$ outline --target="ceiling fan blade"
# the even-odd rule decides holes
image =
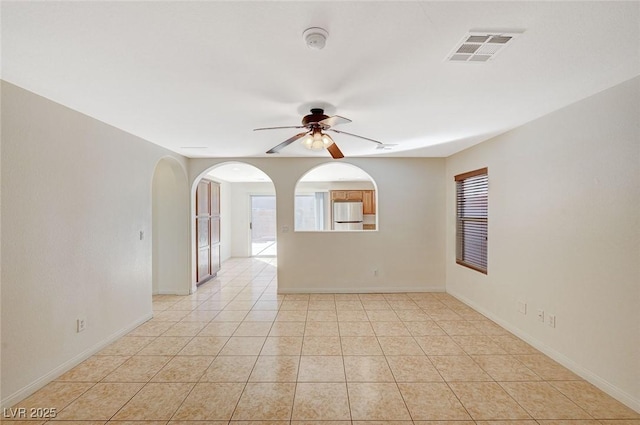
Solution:
[[[320,125],[326,128],[332,127],[336,125],[348,123],[353,122],[350,119],[336,115],[329,117],[318,122]]]
[[[339,159],[344,158],[344,155],[335,143],[333,143],[326,148],[334,159]]]
[[[393,148],[395,146],[397,146],[397,144],[381,144],[376,147],[377,150],[389,150]]]
[[[329,128],[328,131],[332,131],[341,134],[345,134],[354,137],[366,140],[372,142],[382,145],[383,145],[383,143],[379,141],[369,138],[351,133],[345,132],[340,130],[336,130],[332,128]]]
[[[301,138],[310,133],[311,132],[307,131],[298,134],[288,139],[276,146],[266,152],[267,154],[271,154],[279,152],[279,151],[295,141]]]
[[[255,131],[264,130],[281,129],[286,129],[303,128],[307,128],[304,126],[281,126],[279,127],[275,127],[257,128],[252,130]]]

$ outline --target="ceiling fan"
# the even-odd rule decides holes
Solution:
[[[378,149],[389,149],[390,145],[372,139],[332,128],[337,125],[351,122],[352,120],[336,115],[330,117],[324,114],[324,110],[320,108],[312,108],[309,115],[304,116],[302,120],[302,125],[296,126],[271,127],[254,129],[254,131],[278,129],[301,128],[305,128],[306,130],[293,136],[267,151],[267,154],[277,153],[284,148],[295,141],[304,138],[302,144],[307,148],[313,150],[327,149],[334,159],[344,158],[343,154],[330,136],[324,132],[329,131],[341,134],[344,134],[362,139],[378,144]]]

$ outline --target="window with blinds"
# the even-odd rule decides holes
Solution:
[[[455,176],[457,213],[456,228],[456,263],[483,273],[487,274],[487,250],[488,228],[488,169],[484,168]]]

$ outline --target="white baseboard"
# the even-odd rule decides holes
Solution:
[[[158,293],[152,294],[155,295],[174,295],[183,296],[190,295],[190,291],[191,287],[190,286],[187,290],[183,291],[159,291]]]
[[[497,317],[492,313],[481,307],[465,297],[454,292],[446,291],[454,297],[490,319],[529,344],[598,388],[635,411],[640,412],[640,401],[632,396],[591,371],[574,362],[574,361],[535,338],[524,332],[520,329]]]
[[[127,334],[143,323],[151,319],[154,315],[150,314],[146,315],[124,328],[116,332],[105,339],[85,350],[21,389],[8,396],[0,401],[0,408],[7,408],[12,406],[28,397],[49,383],[90,357],[121,337]]]
[[[363,294],[368,293],[404,293],[411,292],[415,293],[422,292],[445,292],[445,288],[440,286],[436,287],[423,287],[419,288],[413,287],[387,287],[383,288],[377,287],[370,287],[336,288],[284,288],[278,287],[278,294],[301,294],[324,293],[338,293],[342,294],[353,293]]]

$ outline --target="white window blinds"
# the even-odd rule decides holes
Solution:
[[[460,264],[486,274],[487,270],[488,211],[488,169],[484,168],[455,176],[456,186],[457,221],[456,226],[456,262]]]

